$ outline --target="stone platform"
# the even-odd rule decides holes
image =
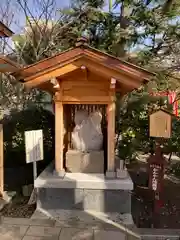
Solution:
[[[132,225],[131,208],[131,192],[130,192],[133,188],[133,184],[131,179],[129,176],[125,179],[106,179],[104,174],[96,174],[74,173],[65,173],[64,178],[59,178],[57,175],[53,174],[53,167],[49,166],[35,181],[35,186],[37,189],[37,209],[47,213],[55,217],[59,216],[62,211],[77,210],[84,212],[98,213],[100,216],[107,215],[111,218],[118,215],[125,215],[128,223]]]
[[[66,154],[66,166],[68,170],[69,171],[73,173],[78,173],[76,172],[83,173],[104,173],[104,151],[95,151],[87,152],[82,152],[75,150],[68,150]]]

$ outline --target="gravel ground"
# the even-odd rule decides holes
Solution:
[[[36,205],[28,205],[29,197],[24,197],[21,195],[17,195],[17,196],[13,198],[12,202],[4,207],[0,213],[2,216],[7,217],[27,218],[30,218],[34,212],[36,208]]]

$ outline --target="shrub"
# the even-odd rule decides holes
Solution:
[[[24,135],[25,131],[30,130],[35,130],[42,129],[43,131],[44,158],[44,161],[47,162],[51,161],[54,157],[54,115],[50,112],[41,108],[34,107],[20,112],[13,112],[9,115],[4,117],[2,121],[3,125],[4,137],[4,163],[5,167],[16,167],[21,166],[26,164],[25,157],[25,139]]]

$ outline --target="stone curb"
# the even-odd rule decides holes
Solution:
[[[155,239],[163,240],[174,239],[172,240],[176,239],[179,240],[180,238],[180,229],[144,229],[141,228],[137,229],[138,232],[141,237],[141,239],[148,239],[146,240]]]
[[[126,226],[126,230],[127,228],[137,236],[139,235],[141,240],[155,240],[153,239],[160,240],[171,240],[169,239],[176,240],[180,240],[180,229],[158,229],[142,228],[138,228],[135,226],[130,227]],[[127,234],[128,232],[128,230],[127,230]],[[131,234],[128,235],[131,236]]]

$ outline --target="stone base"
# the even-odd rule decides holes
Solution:
[[[117,175],[117,179],[118,178],[122,179],[128,177],[128,173],[127,170],[116,169],[118,170],[116,170]]]
[[[106,178],[111,179],[117,178],[116,177],[116,172],[114,171],[106,171]]]
[[[47,211],[52,209],[57,210],[74,210],[91,211],[107,213],[112,212],[117,212],[123,214],[131,213],[131,195],[129,191],[121,190],[96,189],[81,189],[73,188],[75,189],[52,188],[39,188],[38,191],[38,195],[37,208],[44,209]]]
[[[65,170],[63,168],[63,170],[57,172],[55,169],[53,173],[56,177],[57,176],[61,178],[64,178],[65,174]]]
[[[119,214],[122,215],[131,216],[131,194],[130,192],[133,188],[133,184],[131,179],[129,176],[125,179],[108,179],[102,174],[69,173],[65,173],[64,178],[60,178],[53,174],[52,168],[48,167],[35,181],[35,186],[37,189],[37,209],[45,212],[50,214],[54,218],[58,217],[56,215],[63,211],[96,212],[107,215],[115,215]]]
[[[104,151],[92,151],[88,153],[83,153],[79,151],[75,150],[68,150],[68,151],[66,154],[66,168],[67,168],[69,172],[76,173],[104,173]]]

